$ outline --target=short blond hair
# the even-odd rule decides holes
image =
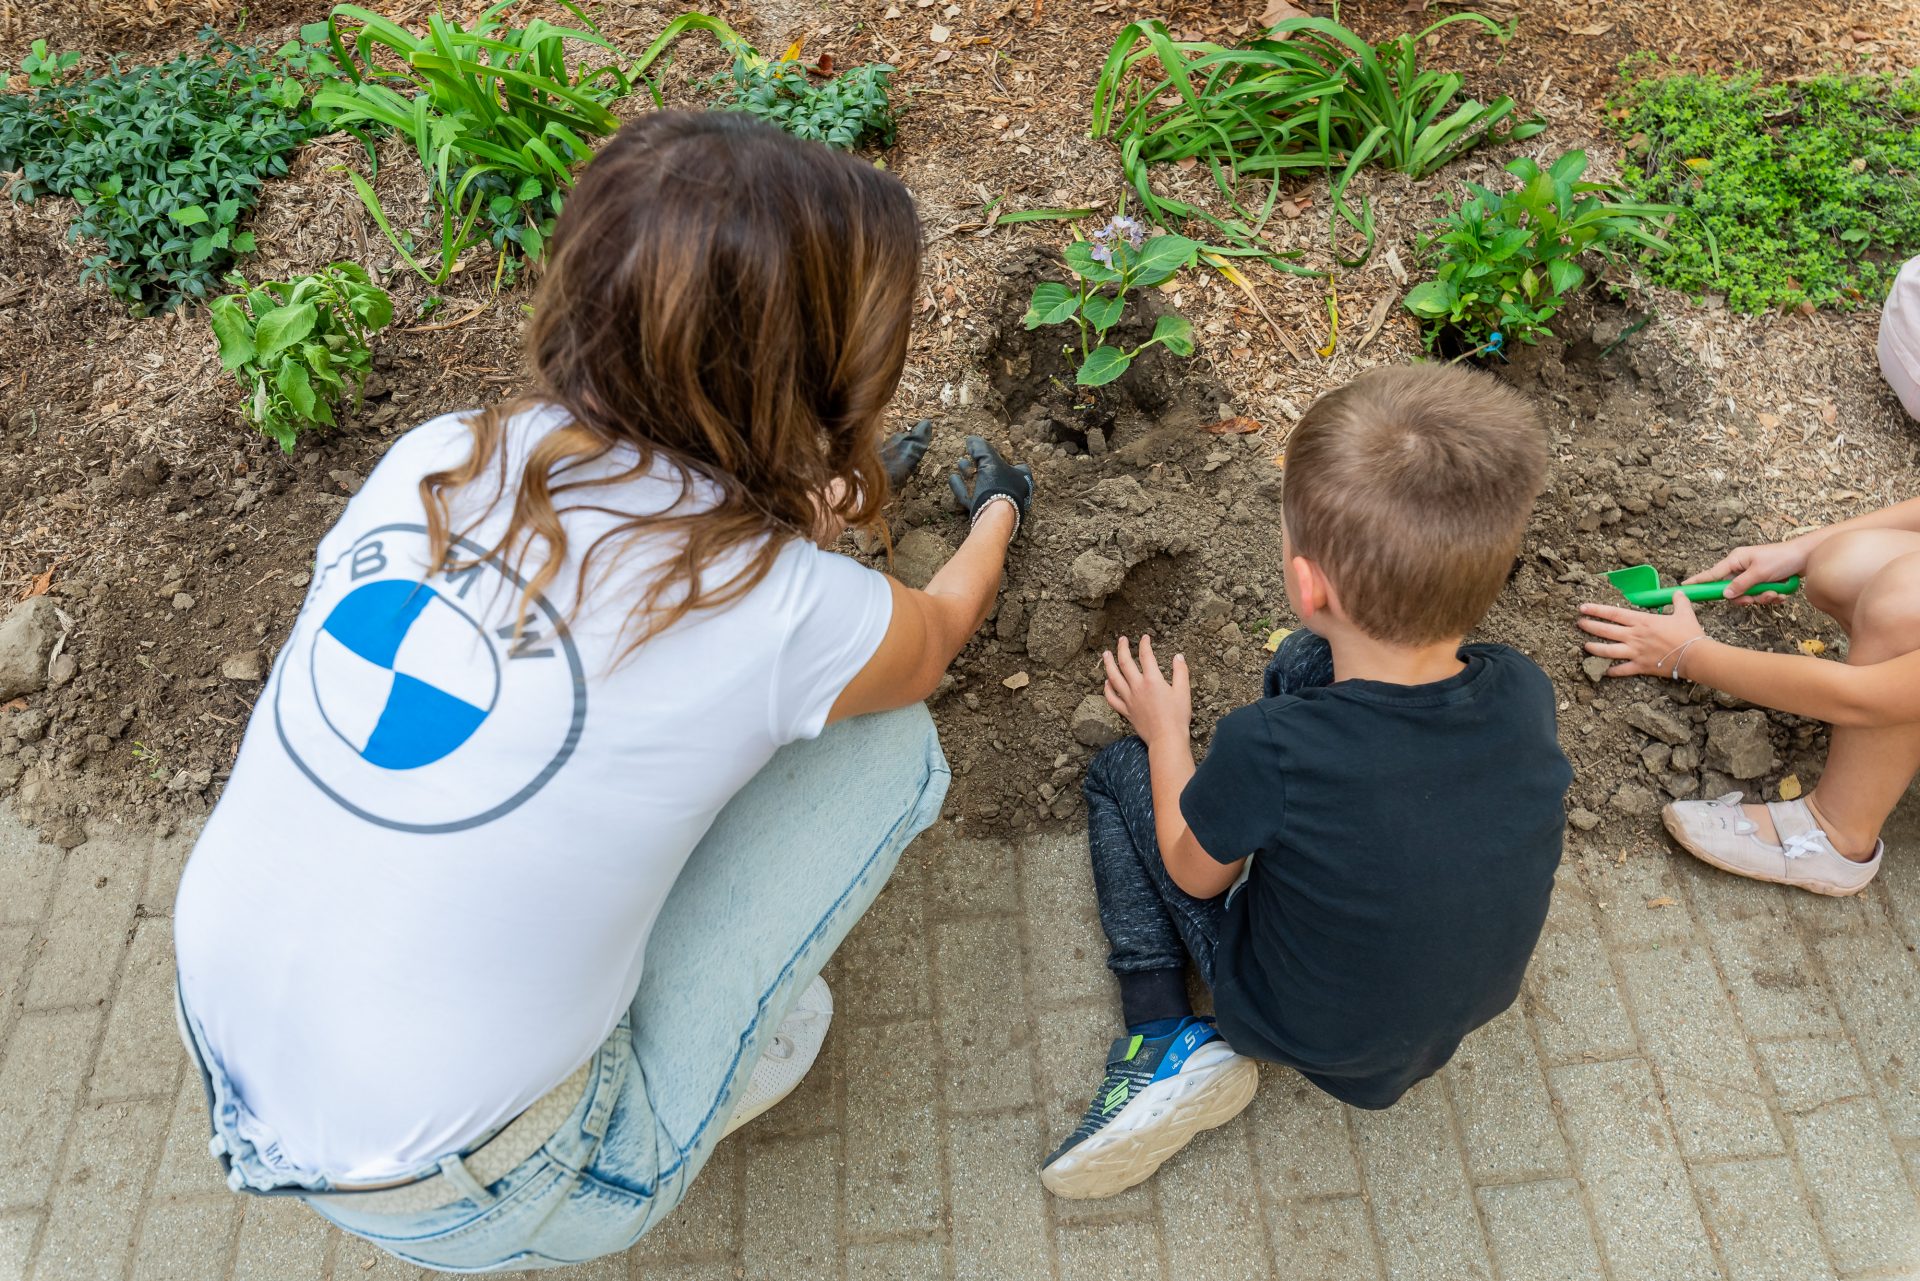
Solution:
[[[1546,472],[1547,450],[1543,426],[1527,397],[1488,374],[1449,366],[1420,365],[1372,370],[1315,402],[1293,430],[1286,449],[1283,509],[1294,553],[1313,561],[1327,574],[1348,617],[1368,635],[1390,644],[1426,644],[1467,633],[1479,622],[1504,587]]]

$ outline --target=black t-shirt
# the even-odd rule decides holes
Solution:
[[[1443,681],[1414,687],[1351,679],[1238,708],[1218,723],[1210,751],[1182,795],[1181,808],[1202,848],[1222,863],[1253,856],[1247,879],[1228,904],[1215,960],[1214,995],[1219,1028],[1236,1051],[1295,1067],[1326,1092],[1357,1107],[1384,1108],[1449,1060],[1463,1036],[1513,1004],[1543,924],[1562,845],[1565,794],[1572,773],[1557,743],[1553,691],[1546,676],[1524,656],[1502,645],[1463,646],[1464,671]]]

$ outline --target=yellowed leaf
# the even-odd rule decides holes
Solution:
[[[1268,653],[1275,652],[1283,640],[1291,634],[1294,629],[1288,628],[1280,628],[1272,631],[1264,643],[1263,647]]]
[[[1802,785],[1796,775],[1788,775],[1781,780],[1778,786],[1778,795],[1782,801],[1791,801],[1797,799],[1802,795]]]
[[[799,59],[804,41],[804,36],[793,41],[784,52],[781,61],[794,61]]]
[[[1817,656],[1825,652],[1827,647],[1824,642],[1816,638],[1810,638],[1798,642],[1797,647],[1802,654],[1810,656]]]
[[[50,589],[54,571],[53,567],[49,566],[45,571],[33,577],[20,599],[26,600],[46,594]]]

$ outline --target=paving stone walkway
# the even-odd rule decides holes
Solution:
[[[1097,1076],[1115,1014],[1081,836],[1045,837],[1016,846],[960,839],[949,826],[926,836],[828,971],[839,1012],[820,1065],[791,1100],[723,1144],[687,1204],[628,1256],[549,1274],[574,1281],[637,1277],[679,1281],[1208,1277],[1209,1281],[1465,1281],[1920,1278],[1920,805],[1908,806],[1881,882],[1856,900],[1830,901],[1721,877],[1659,847],[1622,850],[1585,836],[1571,851],[1521,1005],[1469,1039],[1454,1063],[1385,1114],[1348,1110],[1276,1068],[1241,1119],[1200,1139],[1149,1184],[1103,1203],[1052,1201],[1035,1180],[1036,1163],[1074,1120]],[[201,1101],[170,1022],[171,903],[191,837],[101,834],[65,853],[0,815],[0,1281],[317,1281],[429,1276],[331,1230],[297,1203],[231,1197],[205,1154]]]

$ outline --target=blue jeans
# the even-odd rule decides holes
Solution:
[[[340,1227],[416,1264],[449,1271],[517,1270],[575,1263],[626,1249],[676,1207],[713,1151],[762,1047],[790,1007],[877,896],[909,841],[937,818],[950,777],[929,713],[917,706],[839,723],[815,739],[783,748],[724,808],[674,884],[648,940],[643,977],[629,1012],[594,1057],[583,1099],[541,1150],[492,1186],[444,1207],[415,1215],[356,1214],[348,1197],[309,1203]],[[216,1106],[214,1128],[236,1165],[258,1160]],[[233,1092],[216,1070],[211,1086],[217,1099]]]

